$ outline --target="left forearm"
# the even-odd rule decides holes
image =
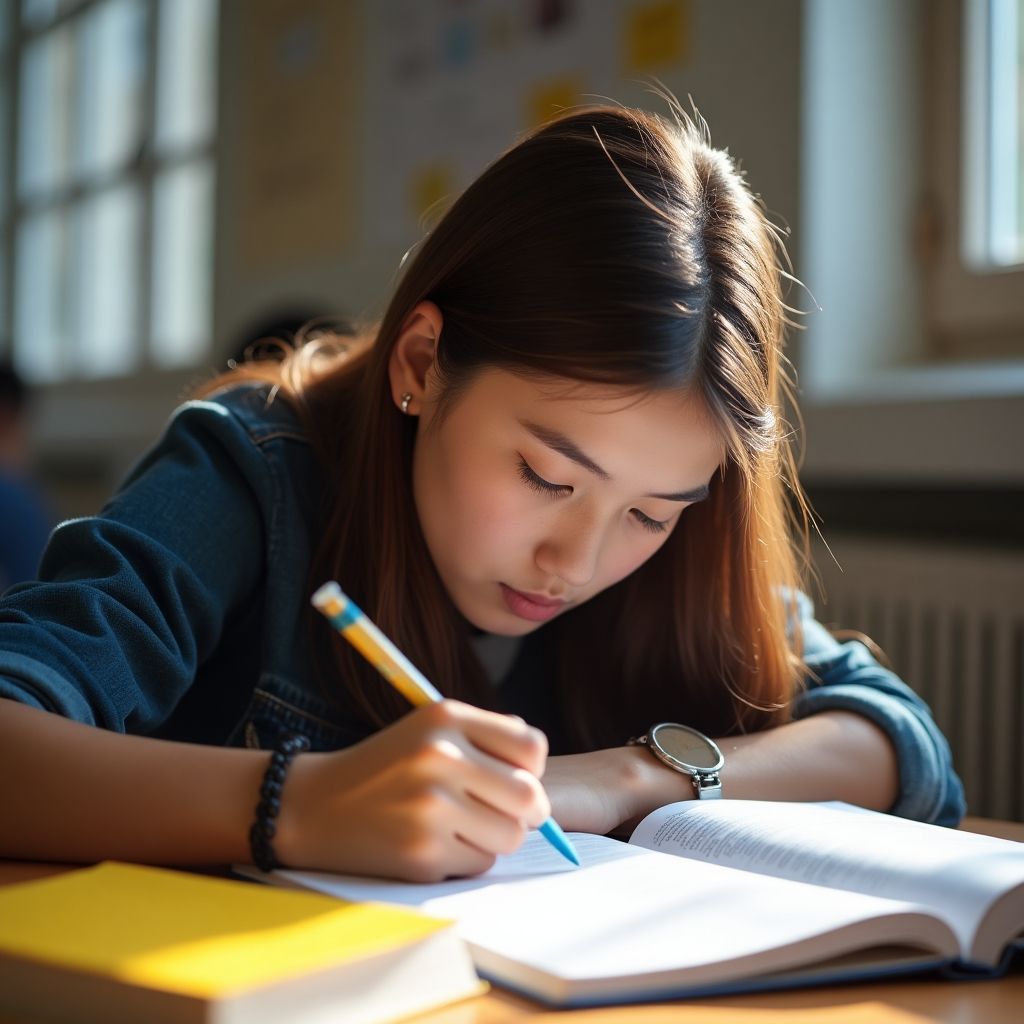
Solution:
[[[763,732],[717,740],[727,759],[721,775],[725,798],[802,801],[841,800],[885,812],[895,803],[898,786],[897,756],[887,736],[867,718],[847,711],[827,711]],[[544,780],[556,820],[569,830],[607,832],[632,823],[663,804],[695,797],[689,777],[663,765],[643,747],[632,746],[550,758]]]
[[[887,736],[865,717],[846,711],[828,711],[757,733],[718,739],[726,762],[721,774],[724,796],[736,799],[774,799],[796,801],[840,800],[885,812],[894,804],[898,790],[898,772],[895,752]],[[635,781],[640,791],[646,791],[648,811],[673,800],[688,799],[695,795],[688,778],[664,766],[640,748],[629,748],[634,757],[640,758],[641,770]]]
[[[744,799],[776,799],[797,801],[840,800],[881,811],[888,811],[896,801],[899,781],[896,753],[886,734],[864,716],[847,711],[827,711],[764,732],[718,740],[727,761],[721,777],[726,797]]]

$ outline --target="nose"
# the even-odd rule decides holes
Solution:
[[[577,517],[566,518],[553,527],[536,548],[535,563],[546,576],[556,576],[571,587],[578,589],[586,586],[594,578],[599,562],[603,538],[597,523],[581,523]]]

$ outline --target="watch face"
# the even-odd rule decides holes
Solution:
[[[683,766],[704,771],[717,771],[724,763],[724,758],[717,746],[705,736],[684,726],[668,723],[663,723],[653,728],[650,733],[650,741],[660,747],[662,751]]]

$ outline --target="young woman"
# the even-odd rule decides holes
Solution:
[[[922,702],[857,643],[838,644],[816,621],[801,588],[796,541],[807,524],[783,415],[783,306],[777,236],[731,161],[686,120],[603,106],[571,113],[529,134],[484,172],[422,243],[379,324],[342,344],[318,340],[276,361],[247,364],[216,380],[175,414],[165,434],[99,516],[67,522],[53,533],[38,581],[11,589],[0,608],[0,754],[3,801],[0,856],[222,863],[244,859],[264,773],[284,778],[279,801],[261,810],[274,857],[283,864],[424,879],[482,871],[550,812],[565,829],[610,832],[665,802],[698,796],[693,780],[629,741],[666,719],[717,739],[727,760],[719,776],[725,798],[840,799],[925,820],[954,824],[964,807],[947,746]],[[449,699],[414,712],[309,608],[310,591],[333,577]],[[293,759],[266,754],[295,732],[312,745]]]

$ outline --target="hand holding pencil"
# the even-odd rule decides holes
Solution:
[[[329,582],[317,590],[312,599],[314,605],[330,620],[332,624],[380,673],[393,686],[415,706],[440,703],[444,701],[443,696],[345,594],[336,582]],[[578,865],[579,861],[573,846],[554,820],[549,815],[538,827],[549,843],[567,859]]]

